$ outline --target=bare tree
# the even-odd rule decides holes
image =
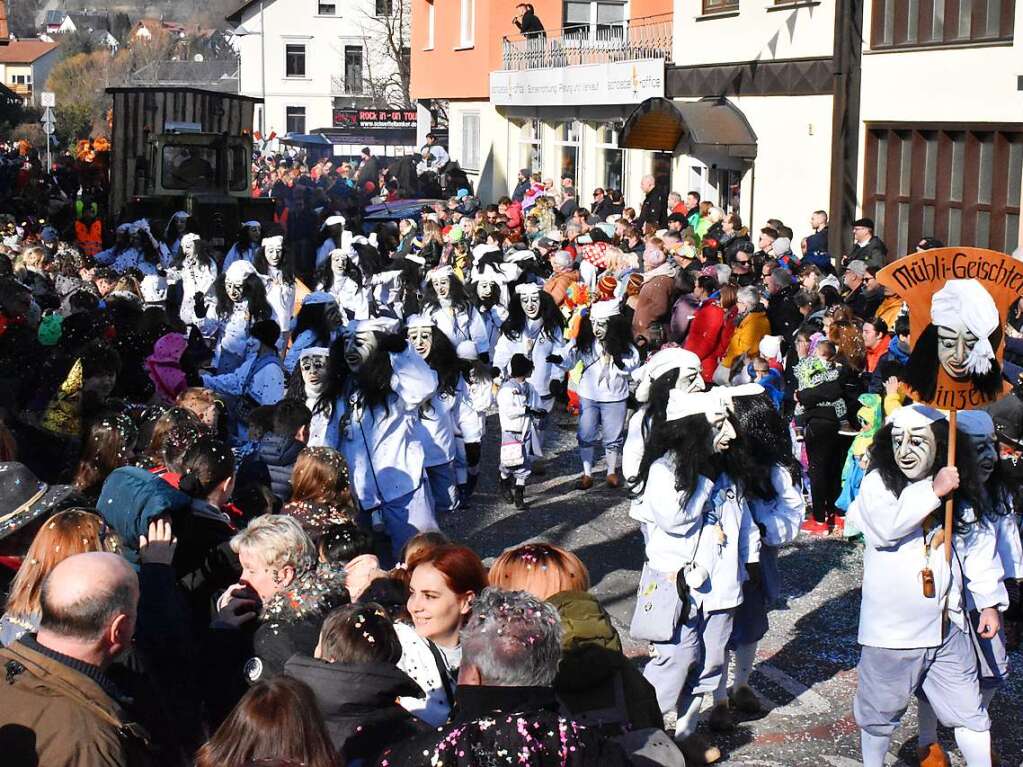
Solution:
[[[366,53],[366,75],[364,85],[376,104],[381,103],[393,108],[406,108],[412,105],[410,94],[411,56],[411,30],[412,8],[411,0],[372,0],[372,9],[362,11],[365,18],[363,26],[364,46]]]

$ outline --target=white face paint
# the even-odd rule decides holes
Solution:
[[[335,250],[331,257],[331,270],[336,280],[344,276],[345,275],[348,263],[348,256],[343,250]]]
[[[527,318],[536,320],[535,319],[539,318],[541,311],[541,299],[539,293],[534,294],[525,294],[520,296],[520,302]]]
[[[376,333],[372,331],[362,331],[348,336],[345,342],[345,360],[351,370],[356,371],[367,361],[379,345]]]
[[[933,467],[937,452],[937,445],[932,429],[928,426],[919,426],[908,428],[895,426],[892,430],[893,451],[897,466],[909,480],[916,481],[928,475]]]
[[[439,277],[431,278],[431,282],[438,297],[442,301],[446,300],[450,298],[451,288],[451,278],[446,276],[444,277]]]
[[[726,452],[737,435],[733,427],[723,404],[714,410],[706,413],[707,419],[711,426],[713,434],[713,451],[718,454]]]
[[[312,355],[304,358],[300,361],[301,372],[307,397],[320,397],[326,389],[328,380],[327,375],[328,357],[323,355]]]
[[[225,289],[229,299],[236,304],[243,299],[244,281],[236,281],[228,279],[225,279]]]
[[[941,365],[952,378],[961,380],[967,378],[969,374],[966,368],[966,361],[978,340],[976,336],[963,328],[954,328],[942,326],[938,326],[938,358]]]
[[[594,320],[592,324],[594,336],[597,340],[603,341],[607,335],[608,325],[608,320],[601,319],[599,320]]]
[[[969,439],[976,452],[978,474],[978,478],[982,484],[987,482],[990,478],[994,470],[998,460],[998,453],[995,444],[994,435],[982,436],[977,436],[971,435]]]
[[[283,256],[283,246],[281,245],[272,244],[264,246],[264,254],[269,265],[276,268],[280,266]]]
[[[496,289],[496,283],[488,280],[480,280],[478,283],[478,287],[477,292],[479,297],[483,299],[487,299],[495,293]]]
[[[432,328],[426,327],[413,327],[408,330],[407,335],[407,339],[412,347],[420,357],[424,359],[429,356],[432,349],[433,336],[433,332]]]

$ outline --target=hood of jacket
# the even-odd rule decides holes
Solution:
[[[561,618],[563,630],[562,648],[563,652],[557,679],[557,688],[567,690],[584,690],[602,682],[619,670],[625,662],[620,638],[613,626],[609,614],[589,592],[569,591],[554,595],[547,601],[557,609]]]
[[[268,432],[258,444],[257,451],[259,458],[268,465],[281,466],[290,466],[295,463],[299,454],[305,445],[292,437],[286,437]]]
[[[287,674],[307,684],[312,689],[324,718],[329,720],[333,717],[358,715],[379,709],[389,709],[394,707],[398,697],[424,698],[424,693],[417,683],[403,671],[392,665],[382,663],[358,664],[330,663],[306,656],[295,655],[284,665]]]
[[[191,498],[173,487],[161,478],[142,468],[127,466],[115,469],[104,482],[97,506],[98,511],[108,525],[115,530],[124,545],[121,553],[130,563],[137,567],[139,563],[137,546],[140,536],[147,534],[151,520],[165,513],[175,514],[190,509]]]

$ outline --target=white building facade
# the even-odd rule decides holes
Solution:
[[[334,127],[334,109],[397,107],[395,89],[386,85],[396,81],[398,68],[396,57],[387,54],[383,42],[389,24],[384,17],[394,13],[398,0],[250,0],[227,18],[235,25],[233,40],[240,57],[240,85],[242,94],[264,98],[264,104],[256,109],[254,129],[266,136],[310,133],[315,130]],[[392,103],[380,103],[383,98]]]

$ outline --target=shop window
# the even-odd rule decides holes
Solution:
[[[530,173],[542,173],[542,161],[541,124],[540,120],[531,120],[522,125],[519,132],[519,169],[526,169]]]
[[[989,42],[1012,41],[1014,30],[1015,0],[873,0],[872,12],[871,47],[875,49],[925,47]]]
[[[582,126],[578,120],[563,123],[558,127],[557,154],[559,161],[559,179],[570,179],[577,188],[579,179],[579,166]]]
[[[1017,247],[1020,209],[1020,188],[1023,177],[1023,131],[1000,131],[966,126],[957,130],[919,125],[899,125],[887,127],[871,127],[867,133],[864,191],[864,214],[874,218],[877,232],[894,255],[904,255],[915,250],[915,244],[923,237],[935,237],[951,246],[985,247],[1010,254]]]
[[[607,124],[599,127],[597,137],[598,185],[607,190],[622,190],[624,177],[624,150],[618,149],[618,131],[621,126],[617,124]]]
[[[467,170],[479,171],[481,167],[480,136],[480,113],[467,112],[462,114],[462,152],[461,163],[463,168]]]

